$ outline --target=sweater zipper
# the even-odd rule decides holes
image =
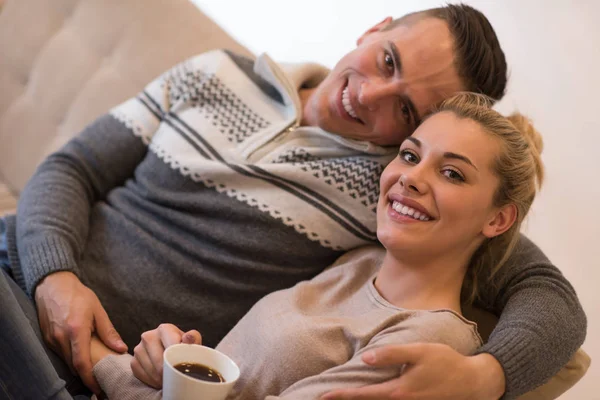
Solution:
[[[281,138],[287,134],[292,132],[298,128],[300,124],[299,123],[297,119],[296,119],[281,132],[276,138],[276,139],[280,139]]]

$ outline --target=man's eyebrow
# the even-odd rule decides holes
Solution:
[[[462,161],[470,165],[478,171],[478,169],[471,161],[468,157],[456,153],[450,152],[445,152],[444,155],[445,158],[457,159]]]
[[[393,41],[388,41],[394,63],[395,69],[395,74],[400,75],[402,71],[402,65],[400,55],[397,47]],[[421,122],[421,119],[412,100],[409,96],[405,95],[401,95],[402,100],[404,101],[409,108],[411,113],[415,128],[419,126]]]
[[[444,158],[457,159],[462,161],[470,165],[478,171],[478,169],[471,161],[468,157],[452,152],[445,152],[443,155]],[[421,148],[421,140],[420,142],[417,138],[410,136],[404,140],[413,142],[417,147]]]

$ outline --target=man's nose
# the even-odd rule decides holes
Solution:
[[[366,107],[371,111],[376,111],[381,103],[386,99],[392,98],[398,95],[403,89],[404,84],[402,82],[394,81],[395,82],[380,80],[377,81],[363,82],[360,87],[360,91],[358,96],[358,100],[360,104]]]

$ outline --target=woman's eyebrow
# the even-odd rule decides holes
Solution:
[[[443,155],[444,158],[457,159],[462,161],[472,166],[475,170],[479,171],[478,169],[469,158],[463,155],[452,152],[445,152]],[[405,140],[414,143],[419,149],[422,146],[421,141],[414,137],[410,136],[405,139]]]
[[[421,142],[417,139],[411,136],[410,136],[405,139],[405,140],[413,142],[416,146],[420,148],[421,146]]]
[[[456,153],[450,152],[445,152],[443,156],[445,157],[443,158],[457,159],[462,161],[470,165],[476,170],[478,171],[478,169],[471,161],[468,157]]]

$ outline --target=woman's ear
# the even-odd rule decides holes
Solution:
[[[390,16],[385,18],[385,19],[369,29],[357,40],[357,46],[358,46],[363,42],[366,37],[375,32],[376,32],[380,31],[388,25],[393,21],[393,18]]]
[[[515,222],[517,218],[517,207],[513,204],[508,204],[495,211],[494,213],[483,228],[482,232],[487,238],[491,238],[500,235],[508,230]]]

